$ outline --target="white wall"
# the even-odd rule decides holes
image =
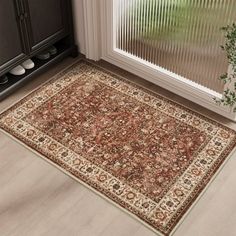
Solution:
[[[79,49],[82,54],[85,54],[85,35],[84,22],[83,5],[83,0],[72,0],[72,4],[73,10],[74,20],[75,36],[76,44],[78,45]]]

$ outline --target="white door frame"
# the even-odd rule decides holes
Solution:
[[[97,61],[97,60],[101,59],[101,18],[100,14],[101,12],[100,8],[101,2],[100,0],[83,0],[84,23],[85,33],[85,54],[86,58]]]
[[[215,97],[220,99],[223,95],[216,92],[180,76],[177,76],[170,72],[164,69],[147,62],[115,48],[115,36],[114,27],[116,23],[113,16],[114,7],[113,0],[83,0],[84,5],[85,25],[85,29],[86,33],[85,37],[86,41],[86,57],[90,59],[97,60],[102,59],[130,72],[172,92],[191,101],[230,119],[236,121],[236,115],[231,108],[217,105],[213,99]]]

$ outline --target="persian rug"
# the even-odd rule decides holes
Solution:
[[[53,79],[36,90],[0,115],[0,128],[36,152],[41,156],[80,182],[84,184],[129,213],[152,229],[159,235],[170,235],[202,193],[235,146],[236,142],[236,132],[214,121],[188,109],[157,94],[138,86],[114,74],[85,61],[81,61],[55,76]]]

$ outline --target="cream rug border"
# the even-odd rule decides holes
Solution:
[[[187,110],[197,114],[201,116],[201,118],[205,118],[210,121],[216,122],[216,123],[221,125],[230,129],[229,127],[222,123],[206,115],[201,114],[197,111],[188,107],[165,96],[157,93],[152,90],[127,79],[123,76],[113,72],[101,66],[87,60],[82,57],[74,62],[70,65],[66,67],[46,81],[38,86],[34,89],[12,104],[1,111],[0,115],[24,99],[28,96],[32,94],[39,89],[47,84],[52,82],[56,77],[65,71],[79,63],[84,61],[112,74],[113,74],[123,79],[128,82],[151,92],[157,95],[178,105],[183,107]],[[0,132],[1,132],[29,150],[37,156],[41,158],[51,165],[55,167],[63,173],[70,177],[92,191],[96,194],[115,206],[132,217],[152,231],[158,236],[166,236],[161,233],[144,221],[112,200],[89,185],[62,168],[58,165],[32,148],[25,144],[20,140],[14,137],[14,136],[0,128]],[[236,146],[230,153],[211,178],[210,180],[189,208],[184,214],[181,219],[173,229],[169,235],[169,236],[173,236],[177,230],[199,201],[204,194],[205,194],[209,187],[215,180],[224,167],[231,158],[236,150]]]

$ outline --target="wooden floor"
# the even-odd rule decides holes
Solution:
[[[122,211],[91,191],[46,162],[36,155],[4,134],[0,132],[0,236],[37,236],[41,235],[52,236],[144,236],[154,236],[155,234],[133,218]],[[176,236],[236,236],[236,155],[233,155],[220,173],[174,234]],[[100,64],[117,72],[147,87],[217,120],[235,129],[236,125],[217,115],[160,88],[104,62],[100,62]],[[33,80],[24,87],[2,102],[0,102],[0,111],[11,105],[62,69],[71,64],[76,59],[68,58],[45,74]]]

